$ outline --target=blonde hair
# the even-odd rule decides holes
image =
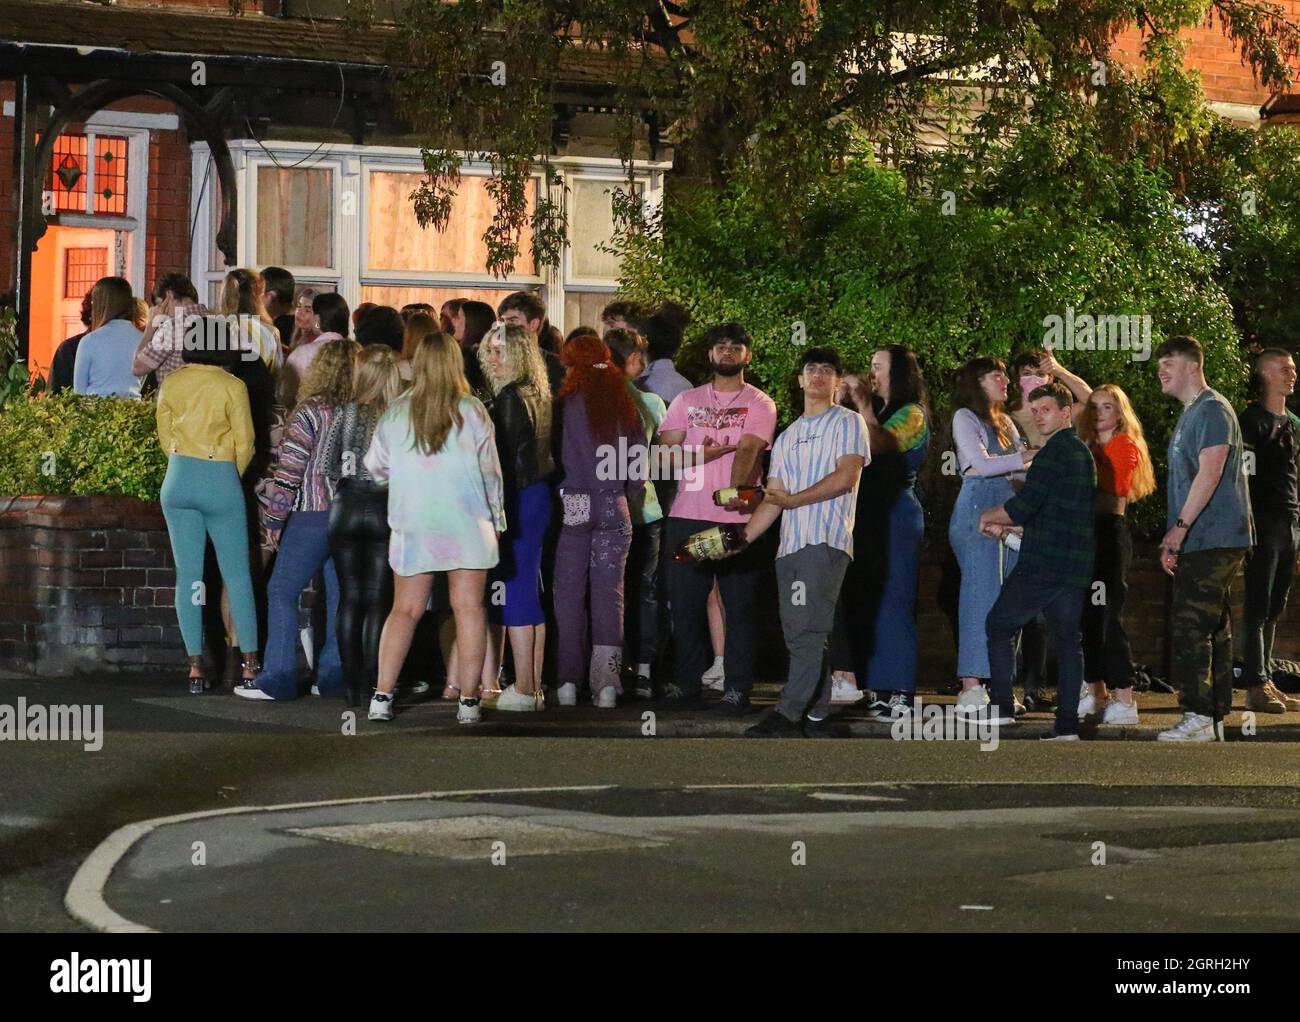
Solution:
[[[219,310],[224,315],[242,315],[255,316],[269,326],[274,326],[274,322],[266,310],[262,297],[264,286],[261,276],[256,271],[244,268],[238,268],[229,272],[224,280],[219,302]]]
[[[354,370],[352,399],[357,405],[370,408],[377,413],[382,413],[401,392],[404,385],[398,366],[397,353],[387,345],[373,344],[361,349],[356,358]]]
[[[1140,500],[1155,492],[1156,487],[1154,471],[1143,429],[1127,395],[1118,385],[1107,383],[1094,388],[1093,395],[1103,392],[1111,396],[1117,405],[1118,417],[1115,433],[1125,433],[1131,438],[1138,452],[1138,460],[1128,498],[1131,502]],[[1090,447],[1099,444],[1096,409],[1090,397],[1086,403],[1078,425],[1078,436]]]
[[[531,333],[522,326],[498,322],[492,326],[482,339],[477,351],[478,361],[495,397],[510,383],[516,383],[523,387],[531,386],[539,396],[550,396],[550,387],[545,363],[539,345]],[[488,362],[488,347],[496,340],[501,340],[505,346],[506,360],[505,375],[498,376],[493,373]]]
[[[298,408],[311,401],[331,407],[340,407],[352,400],[353,384],[353,366],[356,355],[360,349],[354,340],[339,338],[325,343],[314,357],[300,385],[297,397]]]
[[[123,319],[134,322],[136,314],[135,300],[129,282],[120,277],[105,277],[98,280],[91,290],[91,310],[92,329],[97,329],[114,320]]]
[[[428,456],[440,452],[453,428],[459,430],[464,424],[458,404],[472,393],[463,370],[463,358],[459,346],[451,336],[437,331],[422,337],[413,355],[414,380],[410,391],[410,424],[416,448]]]

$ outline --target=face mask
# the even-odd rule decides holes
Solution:
[[[1022,394],[1026,399],[1036,388],[1047,385],[1050,381],[1050,377],[1035,375],[1021,375],[1019,381]]]

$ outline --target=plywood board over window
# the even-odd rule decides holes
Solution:
[[[485,302],[495,309],[500,301],[517,289],[512,288],[498,289],[453,286],[437,287],[415,286],[363,285],[361,289],[361,300],[400,309],[406,304],[423,303],[429,304],[436,310],[440,310],[443,303],[456,298],[462,298]]]
[[[619,275],[619,261],[613,254],[602,250],[601,246],[608,244],[614,236],[613,191],[618,188],[627,189],[627,182],[588,178],[570,178],[569,212],[571,255],[571,271],[573,276],[586,279],[604,279],[614,282]],[[638,184],[636,190],[639,195],[643,188]]]
[[[425,177],[421,174],[372,170],[369,182],[368,218],[368,267],[371,272],[390,271],[442,273],[484,273],[488,249],[482,238],[495,216],[495,204],[487,189],[488,179],[480,176],[463,176],[445,229],[422,228],[416,219],[410,196]],[[532,275],[537,271],[531,254],[532,230],[526,225],[521,237],[520,250],[514,269],[515,274]],[[529,212],[536,208],[536,181],[529,185]]]
[[[259,266],[333,267],[333,173],[332,169],[262,166],[258,168],[257,191],[257,228],[256,261]]]

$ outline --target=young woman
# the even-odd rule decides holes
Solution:
[[[132,366],[143,332],[135,323],[136,309],[130,283],[121,277],[105,277],[96,282],[91,292],[91,329],[82,338],[78,347],[74,364],[73,389],[75,393],[99,396],[137,398],[141,397],[141,380],[134,375]]]
[[[467,725],[480,721],[479,676],[485,653],[486,621],[484,602],[487,571],[498,562],[498,534],[506,529],[502,476],[490,418],[480,402],[470,396],[459,349],[452,337],[436,331],[423,337],[413,357],[413,387],[394,401],[377,425],[364,465],[375,481],[389,486],[388,513],[391,532],[389,562],[394,574],[394,601],[380,640],[378,685],[369,708],[370,720],[391,720],[393,694],[416,627],[430,600],[434,572],[447,572],[459,654],[453,681],[459,692],[457,720]]]
[[[961,568],[957,673],[963,686],[956,702],[960,711],[976,711],[990,702],[983,684],[990,676],[985,621],[1005,578],[1014,566],[1016,553],[1002,542],[981,534],[978,527],[980,512],[1003,503],[1014,494],[1013,481],[1022,481],[1035,452],[1026,448],[1019,433],[1004,409],[1009,382],[1003,362],[987,356],[968,361],[958,373],[954,396],[953,438],[962,484],[949,524],[949,540]]]
[[[301,345],[309,343],[317,338],[321,333],[313,308],[313,302],[317,294],[314,288],[305,288],[295,300],[293,317],[294,325],[289,346],[290,353]]]
[[[395,352],[390,346],[377,344],[363,348],[356,359],[352,401],[343,406],[331,427],[326,446],[325,471],[335,490],[329,521],[330,551],[339,580],[338,645],[347,686],[348,705],[358,705],[362,691],[371,692],[377,683],[379,638],[392,602],[392,575],[388,565],[389,531],[387,515],[388,489],[374,481],[363,462],[380,416],[403,389]]]
[[[240,477],[254,456],[255,435],[246,386],[225,369],[240,357],[238,350],[201,348],[183,351],[184,365],[165,377],[158,396],[157,421],[160,444],[168,456],[168,467],[160,495],[176,566],[175,608],[190,664],[190,693],[201,694],[209,685],[202,671],[203,623],[203,576],[206,540],[211,537],[237,633],[243,643],[244,679],[252,679],[259,669],[257,616],[251,577],[245,500]]]
[[[1136,724],[1139,718],[1133,694],[1131,650],[1122,620],[1127,587],[1126,578],[1132,558],[1132,542],[1126,512],[1128,504],[1150,495],[1155,489],[1154,471],[1141,424],[1125,392],[1115,384],[1103,384],[1091,392],[1077,434],[1092,450],[1097,467],[1095,579],[1105,584],[1105,601],[1099,606],[1092,599],[1085,605],[1084,624],[1085,671],[1091,691],[1083,694],[1078,711],[1081,717],[1103,710],[1103,724]]]
[[[264,305],[262,297],[265,286],[260,274],[252,270],[240,268],[230,271],[224,280],[218,309],[223,316],[237,316],[243,344],[257,352],[273,373],[278,373],[284,362],[285,357],[277,330]]]
[[[278,551],[268,590],[268,631],[265,666],[257,681],[244,683],[234,691],[244,698],[290,700],[299,696],[297,653],[299,639],[298,610],[301,593],[323,567],[326,605],[326,636],[316,666],[316,684],[322,696],[342,695],[345,688],[335,630],[339,599],[336,569],[330,553],[329,520],[333,491],[325,469],[326,437],[339,410],[351,400],[353,367],[357,347],[354,341],[340,339],[328,342],[318,352],[298,392],[298,402],[280,444],[273,484],[263,499],[264,545]]]
[[[535,340],[523,326],[503,325],[488,334],[478,348],[478,359],[494,396],[491,413],[505,490],[506,518],[510,526],[502,542],[501,559],[492,574],[493,583],[503,583],[503,601],[493,600],[489,615],[495,625],[504,626],[509,637],[514,668],[514,690],[502,693],[498,709],[521,710],[541,709],[544,704],[541,680],[546,631],[540,588],[542,548],[552,513],[549,478],[555,468],[551,450],[552,403],[545,365]],[[483,670],[485,679],[495,678],[501,655],[500,639],[491,637]]]
[[[837,617],[846,627],[833,640],[835,668],[855,673],[864,671],[868,686],[878,694],[869,715],[892,720],[910,712],[916,687],[918,640],[914,614],[925,516],[915,491],[916,476],[929,448],[930,432],[926,389],[915,354],[903,345],[891,345],[873,353],[871,367],[872,396],[860,388],[846,388],[849,397],[867,424],[872,454],[859,486],[853,558],[841,592]]]
[[[581,335],[566,342],[561,356],[569,371],[558,395],[561,406],[561,454],[563,523],[557,547],[554,602],[558,633],[558,672],[560,705],[574,705],[581,680],[588,677],[595,706],[613,709],[622,690],[620,681],[623,647],[624,574],[633,532],[629,504],[639,505],[644,491],[644,475],[631,467],[648,463],[646,431],[623,372],[614,364],[608,347],[594,335]],[[613,451],[618,472],[603,471]]]

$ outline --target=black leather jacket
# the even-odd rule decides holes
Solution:
[[[496,441],[506,494],[513,494],[533,483],[548,477],[554,470],[551,435],[552,421],[552,405],[549,393],[540,397],[532,387],[521,387],[513,381],[500,391],[493,402],[491,412],[496,434]]]

